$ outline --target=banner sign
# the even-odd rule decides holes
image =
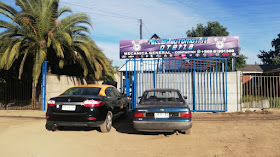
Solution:
[[[189,58],[198,57],[218,57],[239,56],[239,36],[222,36],[220,37],[197,37],[189,38],[167,39],[154,39],[132,40],[120,40],[120,59],[139,58],[160,58],[181,57],[185,57]]]

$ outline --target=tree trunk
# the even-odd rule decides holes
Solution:
[[[35,109],[36,107],[36,97],[37,93],[36,95],[37,91],[36,87],[37,87],[35,82],[33,80],[32,87],[32,109]]]

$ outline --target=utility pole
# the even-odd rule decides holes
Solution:
[[[139,19],[139,24],[140,22],[139,26],[140,24],[140,39],[142,39],[142,19]]]

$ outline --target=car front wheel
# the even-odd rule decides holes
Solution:
[[[102,133],[106,133],[110,131],[112,126],[113,115],[111,111],[108,111],[105,121],[100,127],[100,129]]]

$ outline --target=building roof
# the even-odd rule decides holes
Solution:
[[[246,65],[242,68],[238,68],[235,70],[239,71],[242,71],[244,73],[267,73],[280,72],[280,65],[253,65],[247,64],[249,65]]]
[[[239,71],[243,71],[242,72],[246,71],[257,72],[263,72],[263,70],[260,65],[246,65],[242,68],[238,68],[235,70]]]
[[[154,35],[150,38],[153,39],[160,39],[160,37],[156,34],[152,34]]]

